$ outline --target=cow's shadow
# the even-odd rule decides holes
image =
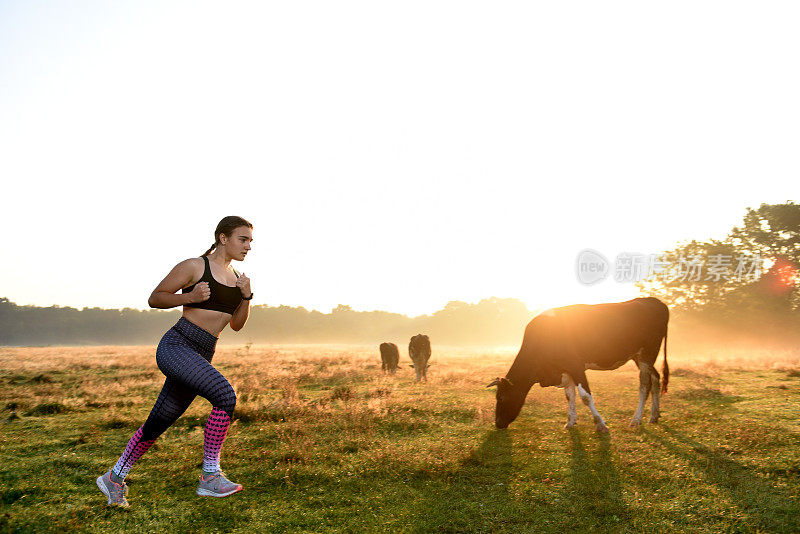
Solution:
[[[568,509],[570,519],[565,523],[537,524],[537,530],[547,531],[563,529],[607,528],[616,524],[621,525],[634,514],[625,503],[618,471],[613,460],[611,438],[607,433],[582,438],[580,430],[572,429],[563,437],[567,455],[566,464],[543,449],[515,458],[513,454],[514,437],[520,438],[522,450],[531,447],[530,430],[492,430],[485,433],[479,446],[463,459],[456,470],[439,479],[430,480],[416,491],[417,498],[410,524],[413,532],[444,531],[490,531],[531,527],[530,522],[546,516],[551,507],[558,507],[562,516]],[[553,491],[540,488],[533,494],[525,489],[528,484],[547,484],[545,471],[557,470],[565,464],[570,474],[568,483]],[[532,467],[532,461],[540,464]]]
[[[463,460],[457,474],[462,480],[479,479],[484,481],[485,487],[491,495],[503,496],[508,493],[509,482],[514,472],[512,453],[513,446],[513,434],[507,430],[492,430],[486,432],[479,447]]]
[[[511,474],[513,468],[512,455],[512,434],[506,430],[499,430],[491,429],[486,432],[480,446],[466,459],[462,463],[462,470],[469,467],[482,466],[491,469],[494,476],[499,479],[508,480]]]
[[[505,516],[510,499],[509,488],[514,472],[512,457],[513,432],[492,429],[485,432],[479,445],[463,458],[455,469],[443,474],[421,477],[412,477],[415,504],[409,508],[414,511],[405,519],[412,532],[470,532],[478,530],[492,530],[495,518]]]
[[[691,467],[705,476],[707,482],[716,486],[725,492],[746,514],[747,528],[763,529],[767,531],[800,531],[800,520],[796,515],[793,495],[785,489],[779,487],[759,474],[756,469],[747,466],[734,460],[723,450],[702,444],[667,424],[661,422],[660,427],[663,432],[646,431],[646,435],[671,454],[687,462]]]
[[[570,440],[571,456],[569,465],[570,475],[570,485],[563,489],[561,497],[565,506],[574,507],[573,514],[578,524],[586,526],[597,523],[607,525],[611,522],[622,522],[633,514],[623,500],[623,490],[617,469],[612,458],[611,447],[612,436],[608,434],[596,434],[594,451],[588,452],[581,438],[580,430],[573,428],[568,431]]]

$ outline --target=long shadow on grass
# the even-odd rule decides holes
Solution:
[[[504,527],[513,531],[515,525],[527,525],[531,519],[520,512],[508,490],[514,471],[512,460],[512,433],[506,430],[490,430],[484,434],[481,442],[454,470],[452,466],[421,465],[417,468],[391,473],[376,473],[377,480],[356,477],[339,479],[316,473],[293,475],[293,489],[287,490],[290,495],[297,490],[304,494],[320,487],[333,489],[313,496],[322,509],[329,509],[309,518],[291,517],[286,519],[286,527],[298,530],[328,527],[328,521],[338,521],[336,514],[364,513],[365,529],[412,532],[496,532]],[[261,488],[250,485],[249,493],[275,494],[270,486],[280,485],[281,481],[276,473],[270,481],[262,480]],[[351,508],[343,512],[342,503],[352,503]]]
[[[619,475],[611,454],[611,436],[607,434],[598,434],[596,438],[596,449],[590,455],[582,442],[580,431],[574,428],[569,430],[571,445],[571,459],[570,463],[571,479],[571,486],[564,491],[565,506],[572,508],[569,515],[574,521],[574,527],[589,528],[593,526],[602,526],[606,527],[630,518],[633,514],[623,500]]]
[[[510,512],[514,500],[509,495],[509,484],[513,473],[511,432],[505,430],[491,430],[486,432],[479,447],[463,460],[458,469],[445,475],[427,476],[410,480],[416,498],[412,514],[406,520],[412,532],[471,532],[496,531],[516,515]]]
[[[650,437],[661,444],[670,453],[685,460],[696,470],[704,472],[708,481],[726,491],[748,517],[747,528],[756,528],[782,532],[800,532],[800,517],[798,513],[799,508],[787,489],[776,488],[772,481],[762,479],[757,471],[731,459],[722,451],[716,450],[690,438],[678,430],[666,424],[660,424],[665,434],[648,432]]]

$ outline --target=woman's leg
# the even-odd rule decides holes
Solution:
[[[235,393],[229,382],[210,364],[217,338],[182,319],[166,333],[158,345],[156,359],[158,367],[167,378],[159,396],[147,420],[133,435],[111,474],[119,482],[127,475],[132,466],[152,445],[157,438],[182,415],[198,394],[210,401],[213,407],[212,412],[206,424],[204,436],[204,467],[219,470],[219,457],[236,403]]]
[[[220,470],[219,464],[221,449],[227,434],[236,403],[236,396],[232,386],[224,376],[210,364],[211,355],[205,357],[194,351],[182,351],[178,353],[166,350],[159,358],[159,366],[164,373],[180,382],[183,387],[208,400],[212,405],[211,413],[205,425],[204,438],[204,471],[212,472]]]
[[[204,437],[203,471],[207,473],[213,473],[221,469],[220,464],[221,449],[227,434],[231,418],[226,412],[219,408],[213,407],[205,426]]]
[[[226,378],[205,359],[198,356],[192,366],[196,372],[185,378],[185,385],[209,401],[212,405],[212,409],[204,429],[204,447],[203,470],[210,473],[220,470],[220,459],[221,451],[234,411],[236,403],[236,396],[233,388]]]
[[[159,396],[146,421],[132,436],[118,461],[111,471],[111,479],[120,484],[128,474],[133,465],[153,444],[157,438],[185,412],[196,396],[195,392],[176,381],[168,377],[165,381]]]
[[[204,357],[196,353],[182,355],[183,366],[193,369],[191,373],[183,373],[181,380],[182,384],[211,402],[213,407],[205,426],[204,439],[203,475],[195,493],[202,496],[224,497],[242,490],[242,485],[230,481],[223,474],[220,468],[220,453],[227,434],[236,403],[236,396],[233,388],[224,376],[209,363],[213,355],[209,353]],[[165,373],[170,373],[175,361],[159,360],[159,365]]]

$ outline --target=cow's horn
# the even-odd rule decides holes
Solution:
[[[487,388],[490,387],[498,385],[500,382],[500,378],[498,377],[499,378],[495,378],[491,383],[486,386]]]

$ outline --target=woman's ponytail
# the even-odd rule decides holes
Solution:
[[[216,248],[218,243],[216,241],[215,243],[211,245],[211,246],[205,253],[201,255],[201,257],[204,256],[208,255],[211,252]]]

